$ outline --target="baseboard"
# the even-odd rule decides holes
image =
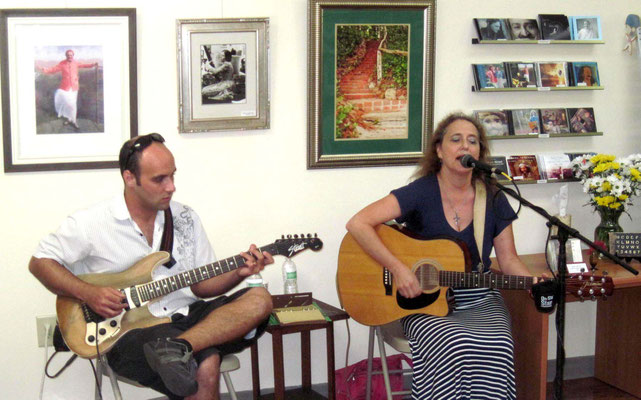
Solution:
[[[594,356],[584,356],[580,357],[566,358],[563,370],[563,376],[564,380],[577,379],[585,378],[594,376]],[[556,359],[552,360],[548,360],[547,369],[547,382],[551,382],[554,381],[556,373]]]

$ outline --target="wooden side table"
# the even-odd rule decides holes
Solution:
[[[277,400],[288,399],[303,399],[307,400],[320,399],[326,399],[311,389],[311,358],[310,331],[320,329],[326,329],[328,386],[328,400],[335,400],[335,387],[334,376],[335,364],[334,345],[333,322],[339,320],[344,320],[350,318],[345,311],[315,299],[314,300],[331,321],[317,321],[288,325],[268,325],[265,331],[272,335],[272,342],[274,373],[274,394],[260,396],[260,389],[258,346],[256,341],[251,345],[252,379],[253,399],[273,399]],[[301,342],[301,353],[302,387],[298,389],[285,390],[285,383],[283,349],[283,335],[300,332]]]

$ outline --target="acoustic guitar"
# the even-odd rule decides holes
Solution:
[[[346,312],[357,322],[371,326],[386,324],[411,314],[420,313],[442,316],[447,315],[450,310],[446,296],[447,288],[469,288],[530,289],[534,283],[534,277],[497,274],[493,273],[483,274],[472,272],[470,253],[463,242],[450,238],[424,239],[402,228],[380,225],[375,229],[387,248],[415,274],[424,292],[419,296],[411,299],[401,296],[394,285],[391,273],[372,258],[363,250],[350,233],[346,234],[340,246],[338,262],[337,282],[340,301]],[[566,284],[567,292],[581,297],[589,296],[611,295],[614,285],[610,277],[600,277],[587,273],[567,275]]]
[[[102,287],[113,287],[120,290],[126,297],[126,309],[114,318],[104,318],[97,314],[86,304],[74,298],[58,295],[56,302],[57,317],[61,333],[66,344],[76,354],[85,358],[93,358],[110,350],[123,335],[131,330],[169,322],[170,318],[159,318],[152,315],[148,309],[148,304],[167,294],[236,269],[245,265],[245,260],[240,254],[159,280],[152,280],[152,271],[169,260],[170,256],[168,252],[160,251],[145,257],[123,272],[78,275],[81,280]],[[289,235],[280,239],[269,245],[260,247],[259,251],[266,251],[273,255],[283,255],[291,257],[308,248],[318,252],[323,246],[321,239],[307,235]]]

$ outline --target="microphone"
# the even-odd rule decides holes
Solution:
[[[500,169],[493,167],[476,159],[469,154],[465,154],[460,160],[462,165],[467,168],[474,168],[480,170],[489,174],[497,174],[499,175],[503,173]]]

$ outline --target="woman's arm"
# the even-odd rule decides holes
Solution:
[[[493,242],[500,269],[505,274],[513,275],[530,276],[532,275],[527,267],[520,259],[517,254],[515,246],[512,225],[510,223],[499,235],[495,237]]]
[[[369,205],[360,211],[348,221],[346,228],[362,248],[368,254],[381,265],[387,268],[392,274],[398,290],[403,297],[410,298],[416,297],[422,293],[420,286],[416,277],[412,274],[411,270],[389,251],[375,231],[375,227],[381,224],[394,219],[401,215],[401,210],[398,201],[394,195],[391,194]]]

